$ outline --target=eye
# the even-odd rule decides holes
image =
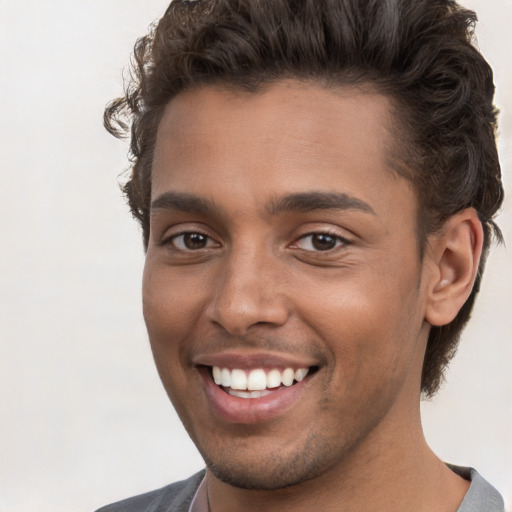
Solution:
[[[343,245],[347,245],[349,242],[341,237],[331,234],[318,232],[320,233],[311,233],[303,236],[294,243],[294,247],[308,251],[318,251],[323,252],[331,250]]]
[[[198,232],[185,232],[173,236],[169,239],[168,243],[172,244],[176,249],[184,251],[192,251],[210,248],[219,246],[219,244],[205,234]]]

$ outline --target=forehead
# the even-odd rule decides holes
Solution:
[[[224,192],[235,192],[247,202],[266,201],[272,193],[294,193],[311,190],[336,191],[353,195],[377,196],[404,187],[403,180],[389,166],[389,157],[395,142],[392,133],[391,101],[385,96],[374,92],[366,92],[353,88],[326,88],[318,85],[291,80],[274,83],[255,93],[219,87],[205,87],[184,91],[167,105],[158,130],[153,169],[152,198],[170,190],[211,197],[224,186]]]

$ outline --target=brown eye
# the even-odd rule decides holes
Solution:
[[[201,233],[197,232],[187,232],[174,236],[171,240],[172,244],[178,249],[185,251],[190,251],[199,250],[212,247],[217,245],[211,238]]]
[[[312,245],[316,250],[323,251],[332,249],[336,246],[337,242],[336,237],[324,234],[314,234],[311,241]]]
[[[331,250],[343,245],[349,244],[346,240],[338,236],[319,232],[321,233],[311,233],[300,238],[294,245],[300,249],[308,251],[323,252]]]
[[[199,233],[188,233],[183,236],[183,243],[187,249],[201,249],[207,246],[207,237]]]

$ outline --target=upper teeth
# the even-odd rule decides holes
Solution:
[[[236,390],[246,390],[253,391],[276,388],[282,385],[287,386],[291,386],[294,381],[301,382],[309,372],[309,368],[300,368],[296,370],[292,368],[287,368],[283,370],[273,369],[267,373],[262,369],[254,369],[247,372],[241,369],[230,369],[214,366],[212,370],[214,380],[216,384]]]

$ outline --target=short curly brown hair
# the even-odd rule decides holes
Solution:
[[[493,220],[503,201],[503,190],[496,146],[496,109],[493,104],[494,89],[492,70],[473,44],[476,15],[450,0],[174,0],[158,23],[136,43],[131,77],[124,96],[111,102],[105,110],[105,126],[118,138],[131,133],[131,175],[123,187],[133,214],[141,224],[145,247],[148,242],[152,159],[157,130],[164,108],[173,97],[187,88],[214,83],[256,92],[264,85],[285,78],[297,78],[330,85],[370,85],[393,100],[398,142],[395,149],[398,172],[412,181],[419,199],[420,211],[418,222],[420,250],[428,235],[438,230],[449,217],[466,208],[474,207],[484,228],[484,253],[472,293],[453,321],[445,326],[431,328],[423,367],[422,390],[427,398],[439,389],[445,368],[456,350],[461,332],[469,317],[480,285],[485,259],[493,232],[500,241],[501,233]]]

